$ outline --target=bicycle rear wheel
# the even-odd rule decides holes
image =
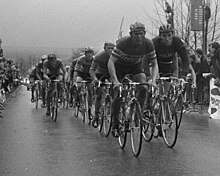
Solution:
[[[118,140],[120,148],[123,149],[125,147],[127,139],[127,133],[128,125],[128,121],[126,120],[126,116],[125,116],[123,104],[120,104],[119,113],[118,112],[119,128],[119,136]]]
[[[172,106],[169,101],[165,101],[163,102],[162,102],[160,110],[160,122],[162,134],[165,144],[170,148],[171,148],[176,144],[178,132],[177,123],[177,116],[174,110],[173,113],[171,110]]]
[[[130,108],[130,118],[131,122],[130,123],[130,131],[131,143],[132,151],[135,157],[138,157],[140,153],[142,144],[142,129],[143,129],[142,125],[142,121],[141,110],[139,102],[136,100],[134,100],[131,105]]]
[[[110,96],[109,96],[105,98],[104,114],[104,122],[103,126],[104,126],[103,130],[106,137],[108,137],[109,134],[111,130],[112,122],[112,105],[111,107],[112,100]]]

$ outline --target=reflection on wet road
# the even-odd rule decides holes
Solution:
[[[129,141],[124,150],[120,149],[116,139],[111,136],[107,138],[92,127],[82,123],[82,121],[73,117],[71,110],[61,109],[59,110],[57,122],[53,122],[49,117],[45,116],[45,109],[41,109],[36,110],[30,100],[30,92],[26,91],[25,87],[21,87],[20,91],[15,99],[9,103],[7,109],[3,112],[4,118],[0,120],[0,176],[80,176],[127,175],[131,176],[146,175],[205,175],[219,175],[220,171],[220,121],[207,118],[207,114],[201,116],[197,113],[185,114],[176,145],[173,149],[168,149],[161,138],[153,139],[150,143],[144,142],[139,158],[135,158],[132,154]]]

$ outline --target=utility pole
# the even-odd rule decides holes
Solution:
[[[122,32],[122,27],[124,19],[124,17],[123,15],[121,22],[118,36],[118,39],[122,38],[122,34],[123,30]]]

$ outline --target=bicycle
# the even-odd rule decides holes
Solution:
[[[112,89],[112,84],[110,81],[109,83],[107,79],[103,82],[99,81],[97,88],[98,89],[100,90],[102,94],[100,104],[98,120],[98,131],[101,132],[103,128],[103,130],[105,135],[107,138],[111,130],[112,122],[112,99],[110,91],[111,87]],[[99,88],[102,87],[102,89]]]
[[[77,98],[76,96],[78,102],[77,103],[77,111],[80,111],[82,116],[82,120],[84,124],[87,119],[90,126],[92,118],[91,117],[91,112],[89,112],[88,97],[88,89],[87,84],[91,82],[92,81],[87,81],[83,80],[79,82],[76,83],[81,84],[80,89],[79,95],[77,95]]]
[[[35,108],[38,109],[38,106],[39,102],[38,104],[39,100],[40,92],[41,81],[39,80],[35,80],[34,83],[34,96]]]
[[[56,79],[54,80],[50,80],[48,81],[47,92],[47,97],[48,95],[48,91],[52,90],[52,92],[50,94],[50,99],[49,97],[50,102],[46,102],[49,103],[50,107],[50,113],[51,119],[55,122],[57,121],[58,109],[58,83],[61,81]]]
[[[127,139],[127,133],[130,132],[130,136],[131,144],[132,151],[135,157],[138,157],[140,153],[142,144],[142,120],[141,109],[140,104],[136,97],[137,97],[136,88],[138,85],[142,85],[140,83],[134,82],[129,79],[125,76],[125,77],[122,82],[122,84],[119,88],[119,111],[118,115],[119,125],[119,135],[118,139],[119,145],[123,150],[125,146]],[[127,83],[124,83],[126,79]]]
[[[152,103],[148,109],[144,109],[143,114],[143,136],[146,141],[149,142],[151,141],[153,136],[156,138],[159,136],[162,137],[166,145],[170,148],[174,147],[176,143],[178,134],[178,128],[177,123],[178,123],[177,119],[177,115],[175,107],[171,99],[169,94],[168,96],[165,92],[164,81],[172,79],[169,77],[160,77],[158,80],[158,86],[157,90],[152,91]]]

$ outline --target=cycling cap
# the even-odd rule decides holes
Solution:
[[[145,33],[145,28],[144,24],[140,23],[141,22],[137,22],[135,23],[130,25],[130,32],[135,32],[144,31]]]
[[[173,32],[174,31],[171,25],[169,24],[165,25],[160,26],[159,31],[159,33],[166,33]]]
[[[42,55],[41,60],[45,60],[49,57],[47,55]]]
[[[94,51],[92,47],[85,47],[85,51],[84,49],[85,53],[89,53],[87,52],[91,53],[89,52],[93,53]]]
[[[104,44],[104,48],[110,46],[114,47],[116,45],[114,43],[110,42],[105,42]]]

